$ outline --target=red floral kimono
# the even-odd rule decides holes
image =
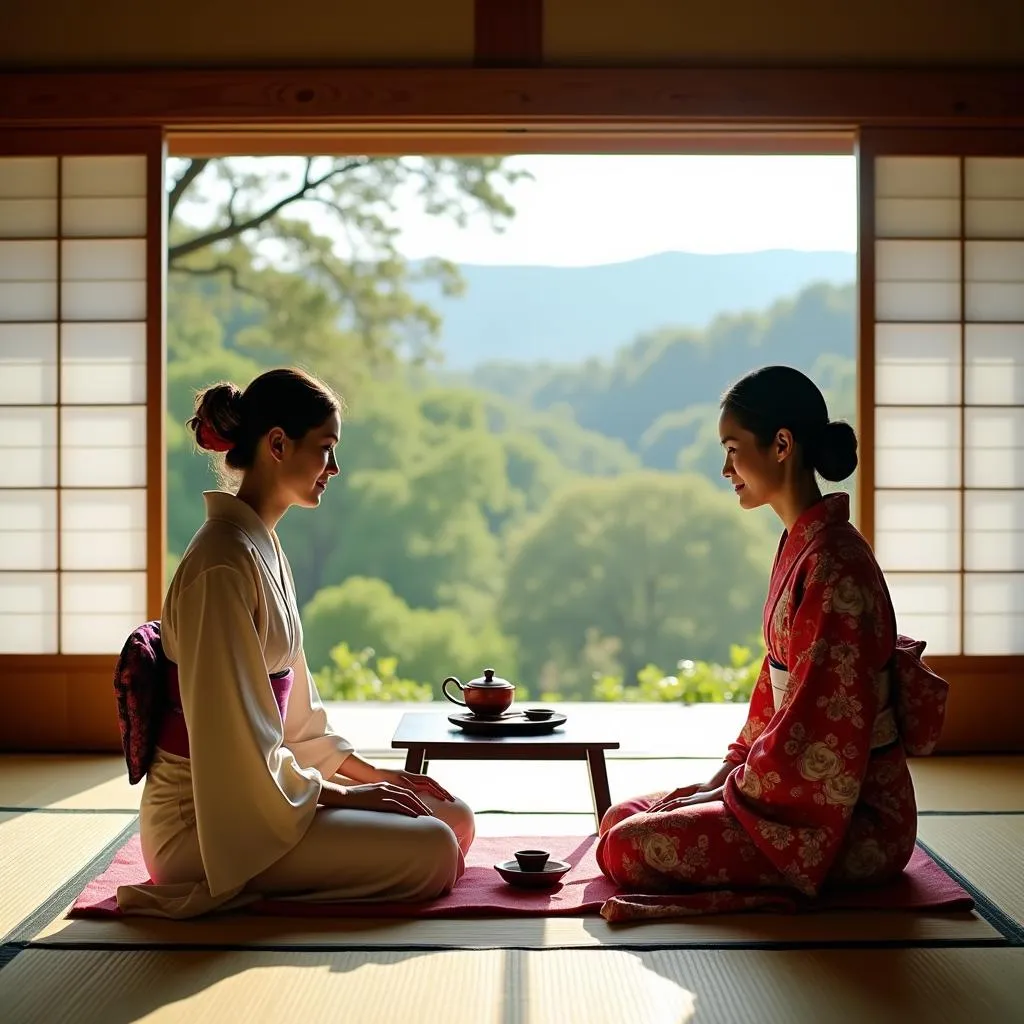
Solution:
[[[897,876],[910,860],[917,834],[914,792],[890,694],[890,665],[896,643],[895,618],[885,582],[868,543],[849,522],[849,496],[834,493],[805,513],[779,544],[764,614],[764,632],[768,654],[753,693],[747,722],[725,758],[734,767],[726,781],[722,800],[664,812],[644,813],[665,794],[639,798],[611,808],[602,822],[597,856],[603,872],[624,889],[633,891],[691,893],[668,901],[676,914],[731,911],[777,902],[779,886],[813,898],[827,885],[873,885]],[[657,908],[623,897],[605,907],[606,918],[659,916]],[[751,891],[775,887],[776,897]],[[720,891],[699,893],[692,890],[713,887]]]

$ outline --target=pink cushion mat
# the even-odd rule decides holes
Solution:
[[[970,910],[974,900],[919,846],[900,879],[881,888],[831,893],[812,903],[784,890],[728,894],[696,891],[680,896],[624,895],[599,872],[595,858],[596,837],[483,837],[476,840],[467,859],[466,872],[448,896],[421,904],[396,903],[310,902],[277,898],[261,900],[243,908],[248,913],[290,916],[435,918],[444,917],[597,915],[609,900],[613,901],[604,913],[611,920],[762,909],[790,912],[832,909],[921,910],[925,909]],[[71,909],[70,916],[120,916],[116,900],[117,886],[149,882],[137,835],[118,851],[108,869],[88,884]],[[492,868],[495,863],[511,859],[515,850],[541,848],[573,866],[554,890],[529,891],[508,886]]]

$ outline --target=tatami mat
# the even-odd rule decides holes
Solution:
[[[1020,1000],[1024,975],[1024,949],[993,950],[903,950],[881,951],[822,950],[791,952],[740,951],[719,953],[653,952],[640,955],[644,966],[696,995],[697,1024],[890,1024],[1020,1024],[1024,1019],[1024,1001]]]
[[[131,814],[54,814],[7,812],[0,814],[0,935],[6,935],[62,885],[84,867],[134,819]]]
[[[919,835],[922,840],[1018,923],[1024,925],[1024,815],[987,815],[971,817],[927,817],[920,820]]]
[[[580,947],[619,943],[642,946],[670,944],[695,945],[883,940],[898,942],[985,941],[996,935],[977,915],[939,916],[873,913],[800,917],[760,916],[613,929],[596,919],[383,922],[311,921],[290,922],[221,918],[195,923],[56,922],[46,932],[49,941],[100,943],[129,942],[282,945],[287,947],[334,946],[485,948],[520,946],[525,948]],[[7,756],[0,759],[0,806],[45,806],[54,813],[0,813],[0,934],[5,934],[77,872],[129,823],[132,817],[111,810],[136,803],[142,787],[127,787],[122,760],[112,757]],[[1019,922],[1024,920],[1024,815],[983,814],[972,818],[962,814],[950,817],[926,816],[921,819],[921,838]],[[913,763],[922,809],[976,810],[1011,809],[1020,804],[1022,757],[928,758]],[[584,778],[568,801],[556,788],[555,805],[585,801],[576,813],[480,814],[479,834],[587,834],[595,829]],[[610,765],[623,794],[648,790],[682,765],[695,777],[708,766],[700,762],[624,761]],[[477,807],[491,794],[467,764],[437,763],[451,770],[455,781],[477,787]],[[498,780],[512,801],[530,806],[531,793],[511,786],[507,777]],[[490,771],[508,768],[492,763]]]
[[[648,969],[637,956],[610,954],[607,964],[590,955],[568,975],[555,964],[540,964],[534,955],[513,951],[433,953],[372,953],[298,954],[244,953],[228,957],[207,953],[70,953],[31,951],[18,957],[0,976],[0,1004],[9,1005],[8,1024],[57,1024],[61,1022],[116,1024],[138,1021],[220,1024],[225,1021],[271,1020],[312,1022],[350,1020],[365,1024],[578,1024],[617,1024],[633,1020],[647,1024],[674,1024],[691,1018],[692,995],[678,984]]]
[[[986,950],[814,951],[784,952],[626,951],[465,951],[445,953],[274,953],[26,951],[0,973],[0,1000],[8,1024],[126,1024],[130,1022],[218,1024],[226,1020],[355,1021],[366,1024],[590,1024],[737,1024],[744,1021],[760,1024],[863,1024],[964,1024],[989,1021],[1010,1024],[1024,1022],[1024,1005],[1020,998],[1024,949]]]
[[[501,810],[519,812],[574,813],[587,812],[591,806],[588,776],[584,764],[569,763],[517,762],[513,779],[508,764],[501,762],[457,762],[437,761],[430,764],[430,772],[444,785],[461,796],[476,810]],[[911,765],[919,809],[926,812],[977,812],[1024,811],[1024,756],[936,757],[913,759]],[[607,763],[612,800],[617,801],[641,794],[701,782],[711,777],[721,764],[721,759],[628,759],[609,757]]]
[[[128,782],[126,765],[123,758],[111,756],[73,755],[5,755],[0,758],[0,807],[44,807],[74,809],[138,809],[144,784],[131,787]]]
[[[1006,756],[934,757],[911,759],[911,770],[920,811],[990,812],[1024,811],[1024,755]]]
[[[435,761],[429,772],[478,811],[496,810],[520,813],[589,813],[592,807],[588,772],[583,762],[517,762]],[[123,758],[114,756],[62,755],[0,755],[0,807],[42,807],[72,809],[137,809],[144,785],[129,786]],[[720,766],[720,760],[608,760],[609,782],[613,800],[705,780]],[[375,757],[374,762],[382,767],[402,767],[402,760]]]
[[[802,915],[750,914],[613,926],[597,917],[384,920],[318,919],[290,919],[228,915],[190,922],[140,919],[58,919],[39,933],[36,942],[49,946],[106,945],[119,946],[310,948],[449,948],[453,949],[534,948],[753,946],[820,943],[847,944],[887,942],[909,944],[1002,942],[999,933],[976,913],[840,912]]]
[[[117,756],[67,755],[0,755],[0,807],[43,807],[77,809],[137,809],[143,786],[129,786],[123,759]],[[588,776],[583,763],[517,762],[513,776],[506,762],[436,762],[431,765],[431,773],[476,809],[534,813],[586,813],[591,808]],[[1024,756],[985,756],[981,757],[937,757],[914,759],[911,766],[921,811],[1024,811]],[[717,759],[624,759],[611,757],[607,763],[613,801],[643,793],[680,786],[708,778],[722,763]],[[399,766],[401,761],[377,758],[382,766]]]

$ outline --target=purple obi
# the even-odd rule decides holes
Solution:
[[[131,785],[137,784],[148,772],[157,746],[173,754],[189,758],[188,737],[181,705],[177,666],[170,662],[163,653],[159,620],[146,623],[134,630],[126,641],[115,668],[114,687],[120,733]],[[292,670],[270,676],[270,681],[283,723],[294,675]]]
[[[177,664],[167,661],[166,686],[168,704],[164,713],[156,744],[160,748],[169,753],[186,758],[190,757],[188,736],[181,702],[178,671]],[[282,673],[273,674],[269,678],[283,724],[286,715],[288,702],[294,679],[294,671],[289,669]]]

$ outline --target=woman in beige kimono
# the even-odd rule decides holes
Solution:
[[[339,402],[323,384],[296,370],[273,370],[255,379],[244,392],[221,383],[200,394],[191,425],[200,448],[224,453],[227,469],[241,477],[237,493],[206,493],[207,518],[183,556],[166,595],[161,622],[162,643],[170,666],[171,713],[166,714],[139,811],[142,848],[153,885],[121,887],[117,899],[122,911],[184,918],[265,895],[324,900],[409,901],[436,898],[449,891],[464,870],[464,855],[474,838],[473,812],[427,776],[371,766],[330,726],[302,651],[302,633],[291,571],[274,529],[291,505],[314,509],[338,468],[334,452],[340,433]]]

